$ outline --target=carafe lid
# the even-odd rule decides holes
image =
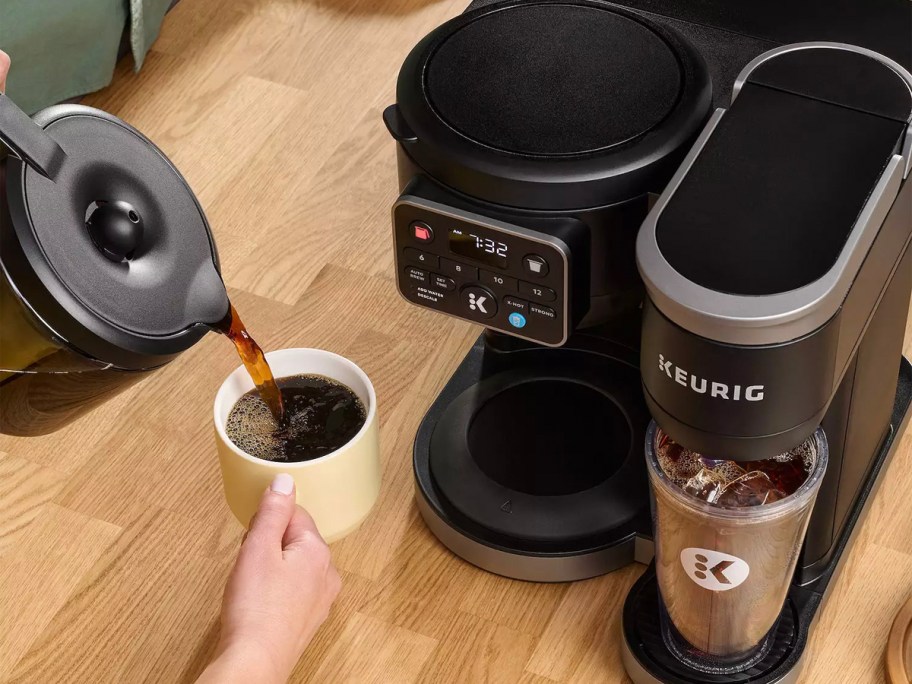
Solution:
[[[19,150],[14,139],[10,146],[24,161],[11,156],[6,161],[5,179],[0,174],[0,193],[5,192],[9,211],[0,212],[3,271],[26,306],[54,333],[85,354],[123,368],[147,368],[161,363],[192,345],[229,312],[227,294],[219,272],[217,252],[205,216],[189,186],[165,155],[138,131],[107,113],[83,106],[67,105],[48,108],[33,118],[41,129],[29,129],[22,120],[0,119],[7,142],[21,132],[24,142]],[[42,143],[54,151],[54,142],[59,148],[52,164],[41,164]],[[28,142],[37,153],[30,157]]]

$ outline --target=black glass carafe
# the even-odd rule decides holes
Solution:
[[[137,130],[105,112],[75,104],[50,107],[30,119],[6,97],[0,94],[0,432],[18,435],[44,434],[60,428],[176,357],[227,316],[230,304],[219,271],[218,256],[206,218],[189,186],[165,155]]]

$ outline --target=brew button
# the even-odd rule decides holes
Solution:
[[[422,243],[429,243],[433,241],[434,237],[433,229],[425,223],[421,222],[415,222],[411,224],[412,234],[415,240]]]
[[[411,267],[406,267],[405,271],[407,278],[411,281],[423,284],[428,284],[428,273],[418,268],[409,266]]]
[[[437,274],[431,274],[431,283],[433,286],[446,291],[451,291],[456,289],[456,282],[451,278]]]
[[[529,306],[530,313],[535,315],[544,317],[552,319],[556,319],[556,312],[552,308],[535,304],[531,302]]]
[[[516,312],[525,313],[528,306],[527,302],[518,298],[510,296],[503,297],[503,303],[506,308]]]
[[[475,286],[468,286],[462,290],[462,301],[467,310],[469,315],[475,318],[488,319],[496,315],[498,307],[496,298],[487,290],[483,288]]]
[[[524,256],[523,261],[523,266],[526,273],[538,277],[545,277],[549,272],[549,267],[547,261],[541,256],[534,254]]]
[[[555,292],[549,288],[520,280],[519,285],[519,292],[529,298],[544,302],[552,302],[556,300],[557,296]]]
[[[516,291],[517,287],[517,280],[511,277],[492,272],[481,270],[480,279],[483,284],[496,287],[510,291]]]
[[[456,276],[465,280],[478,280],[478,269],[472,266],[445,258],[440,258],[440,269],[448,275]]]
[[[405,248],[404,253],[406,260],[411,263],[429,268],[438,268],[439,264],[439,258],[435,255],[412,248]]]
[[[508,316],[508,320],[511,326],[515,328],[519,329],[523,328],[526,324],[526,318],[522,314],[517,312],[513,312]]]

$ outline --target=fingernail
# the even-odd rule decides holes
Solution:
[[[273,492],[284,495],[290,495],[294,488],[294,481],[291,475],[284,473],[279,473],[274,479],[270,487]]]

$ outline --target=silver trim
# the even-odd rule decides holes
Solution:
[[[761,64],[776,56],[790,52],[807,49],[836,49],[848,51],[863,55],[883,64],[896,73],[905,83],[912,99],[912,74],[901,65],[888,57],[869,49],[854,45],[844,43],[820,41],[797,43],[778,47],[760,55],[747,64],[737,77],[733,88],[732,103],[734,102],[752,72]],[[905,160],[903,178],[907,178],[912,168],[912,110],[907,121],[910,123],[902,148],[901,153]]]
[[[634,684],[665,684],[662,680],[657,678],[642,665],[633,653],[622,629],[621,642],[621,660],[626,672]],[[787,673],[775,680],[770,684],[795,684],[798,680],[804,665],[805,651],[801,655],[796,663]]]
[[[550,347],[560,347],[566,343],[570,332],[569,281],[570,275],[570,250],[568,245],[558,238],[518,226],[461,210],[453,207],[412,195],[402,195],[394,204],[391,211],[397,290],[401,297],[410,304],[426,308],[436,313],[483,326],[490,329],[538,344]],[[400,262],[396,239],[396,228],[395,213],[397,208],[403,205],[424,209],[485,228],[492,229],[534,242],[552,247],[560,253],[563,263],[563,314],[562,339],[557,343],[549,343],[519,334],[515,331],[489,325],[483,322],[445,312],[426,305],[417,303],[406,297],[401,288],[401,268],[405,265]]]
[[[431,533],[455,555],[484,570],[502,576],[525,581],[550,583],[576,581],[603,575],[626,566],[633,562],[633,542],[625,546],[616,546],[588,553],[562,556],[535,556],[509,552],[488,546],[474,540],[452,527],[438,515],[427,501],[416,480],[414,497],[418,510]]]
[[[634,557],[635,562],[645,565],[647,565],[653,561],[655,551],[653,539],[643,537],[636,535]]]
[[[644,222],[637,238],[637,264],[649,296],[663,314],[678,325],[703,337],[725,343],[747,345],[775,344],[792,340],[814,331],[833,317],[844,300],[865,257],[898,193],[902,181],[903,157],[896,155],[890,160],[862,210],[834,266],[820,279],[802,288],[770,296],[736,296],[712,290],[696,284],[673,269],[658,249],[656,234],[658,220],[725,113],[725,109],[717,109]]]

